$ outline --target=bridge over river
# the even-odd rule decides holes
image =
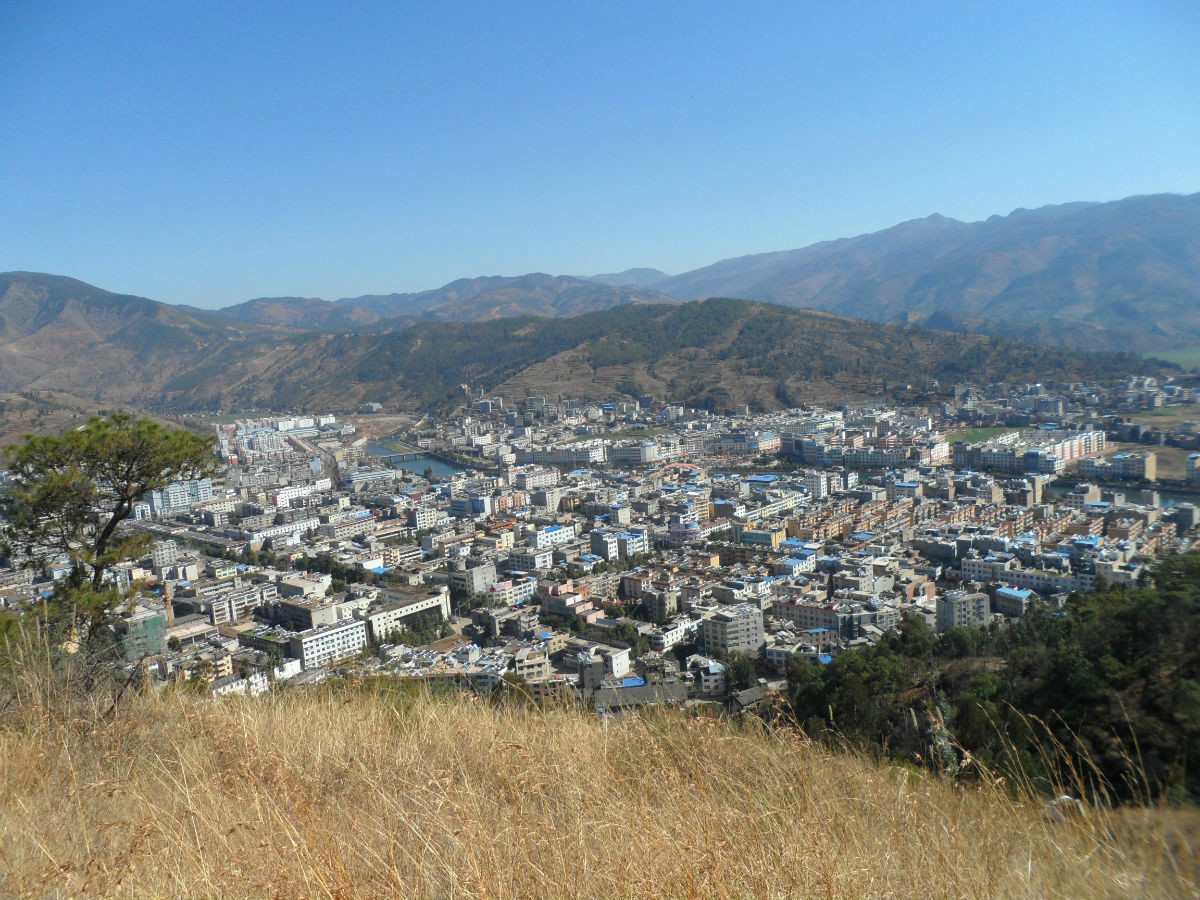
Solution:
[[[432,468],[436,476],[442,477],[465,470],[464,466],[456,460],[441,455],[433,451],[425,450],[393,437],[385,436],[375,443],[369,443],[366,448],[372,454],[378,457],[384,465],[421,474],[427,468]]]

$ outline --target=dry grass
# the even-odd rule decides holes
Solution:
[[[0,896],[428,897],[1179,896],[1196,894],[1197,862],[1191,850],[1171,844],[1171,821],[1151,811],[1138,823],[1094,812],[1080,823],[1050,823],[1039,801],[1014,802],[995,786],[964,788],[819,747],[799,737],[665,712],[603,723],[581,710],[493,707],[476,700],[391,697],[360,691],[283,692],[254,700],[205,701],[179,691],[132,700],[109,721],[105,702],[63,716],[28,695],[0,723]]]

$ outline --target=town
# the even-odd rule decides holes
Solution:
[[[377,403],[352,416],[243,412],[209,424],[224,469],[217,477],[178,482],[141,500],[125,526],[153,536],[151,554],[113,569],[116,587],[141,589],[121,629],[125,662],[162,684],[186,681],[214,694],[261,693],[276,682],[315,683],[333,677],[393,677],[469,691],[517,690],[530,699],[575,698],[607,713],[657,703],[713,703],[737,710],[753,707],[778,688],[794,661],[821,666],[843,651],[875,642],[906,618],[921,618],[932,629],[1004,627],[1034,603],[1062,604],[1070,592],[1146,583],[1156,557],[1190,548],[1199,524],[1200,452],[1200,412],[1192,388],[1148,377],[1107,385],[955,386],[945,401],[908,407],[857,404],[722,416],[642,397],[604,402],[496,397],[465,389],[467,404],[452,418],[388,417]],[[1,572],[0,603],[17,610],[51,593],[69,564],[40,571],[16,567]],[[1136,424],[1147,413],[1172,413],[1168,428]],[[370,434],[378,421],[404,422],[389,434]],[[1158,463],[1172,453],[1172,473]]]

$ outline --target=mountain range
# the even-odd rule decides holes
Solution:
[[[996,334],[1063,346],[1147,350],[1200,346],[1200,195],[1167,194],[1131,197],[1110,203],[1075,203],[1024,210],[970,224],[935,215],[864,236],[820,243],[802,249],[740,257],[653,282],[654,289],[686,301],[714,295],[733,296],[887,322],[923,322],[936,328]]]
[[[730,260],[673,277],[651,268],[583,277],[534,274],[461,279],[429,292],[359,296],[335,301],[295,297],[261,298],[216,311],[177,306],[107,291],[67,277],[25,272],[0,273],[0,390],[56,390],[91,401],[179,407],[277,406],[316,402],[337,407],[372,399],[414,407],[452,404],[464,383],[490,390],[596,396],[615,391],[646,392],[719,410],[740,402],[766,409],[810,396],[864,395],[910,380],[1087,377],[1155,368],[1126,355],[1090,356],[1034,348],[1012,339],[1054,347],[1143,351],[1200,348],[1200,194],[1133,197],[1111,203],[1073,203],[966,223],[938,216],[907,222],[874,234]],[[700,299],[713,296],[748,297],[758,302]]]
[[[932,381],[1082,380],[1164,370],[1162,364],[1129,354],[1083,353],[976,335],[942,333],[923,328],[869,323],[828,314],[732,299],[662,304],[632,302],[574,316],[525,316],[489,318],[471,322],[380,318],[374,331],[318,331],[236,320],[232,316],[186,310],[144,298],[107,292],[74,279],[30,273],[0,274],[0,391],[53,391],[101,404],[126,404],[155,410],[314,407],[347,410],[369,400],[409,409],[447,409],[463,401],[462,385],[516,398],[531,393],[591,399],[644,393],[725,412],[741,404],[764,410],[806,402],[929,391]]]
[[[377,323],[390,319],[392,327],[417,320],[473,321],[523,315],[554,317],[577,315],[631,303],[678,303],[675,298],[630,284],[613,285],[601,280],[533,273],[515,277],[496,276],[458,279],[438,289],[415,293],[397,293],[346,298],[331,302],[316,298],[281,297],[256,299],[218,310],[221,316],[245,322],[324,330],[371,330]]]
[[[219,316],[244,322],[326,330],[377,330],[385,320],[392,329],[417,320],[475,321],[519,315],[568,316],[634,303],[672,303],[716,296],[749,299],[882,322],[925,325],[942,330],[989,334],[1078,349],[1167,350],[1200,347],[1200,193],[1138,196],[1107,203],[1075,203],[1024,210],[969,223],[934,215],[861,236],[818,243],[805,248],[732,258],[672,277],[652,267],[584,277],[537,274],[460,279],[434,290],[415,293],[370,295],[333,301],[291,297],[261,298],[218,310]]]

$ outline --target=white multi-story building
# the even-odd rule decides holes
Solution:
[[[687,641],[691,635],[695,634],[698,627],[698,622],[692,619],[680,618],[658,628],[650,634],[651,647],[658,652],[663,653],[680,643]]]
[[[531,577],[501,581],[491,584],[484,594],[489,605],[496,606],[512,606],[528,602],[533,598],[537,585],[537,580]]]
[[[329,491],[333,485],[330,477],[322,477],[306,484],[283,487],[271,493],[270,498],[273,504],[279,508],[289,507],[292,500],[308,496],[312,494]]]
[[[521,462],[545,465],[591,465],[605,462],[607,458],[607,445],[600,443],[588,445],[575,445],[568,447],[539,450],[522,450],[518,452],[518,458]]]
[[[248,618],[255,608],[278,599],[278,590],[274,584],[235,587],[210,599],[209,604],[210,624],[219,626],[236,623]]]
[[[148,499],[153,513],[157,516],[166,515],[188,508],[195,504],[213,500],[213,491],[211,479],[204,478],[173,482],[161,490],[151,492]]]
[[[595,530],[590,533],[589,539],[591,552],[608,562],[619,558],[619,544],[616,532],[601,530]]]
[[[653,441],[647,441],[638,444],[613,446],[609,451],[609,459],[613,464],[622,466],[645,465],[660,461],[662,455],[659,445]]]
[[[289,655],[299,660],[305,670],[346,659],[360,653],[367,645],[367,623],[362,620],[353,619],[327,626],[302,632],[289,638]]]
[[[765,641],[762,611],[757,604],[743,603],[720,609],[702,622],[701,635],[707,653],[718,649],[727,652],[757,653]]]
[[[953,591],[936,597],[936,626],[939,633],[953,627],[985,627],[991,620],[991,602],[988,594],[978,593],[968,593],[964,591]]]
[[[650,543],[647,533],[643,531],[618,532],[617,539],[619,552],[622,557],[628,557],[646,553],[650,550]]]
[[[540,550],[568,543],[575,538],[576,534],[574,523],[565,525],[551,525],[534,531],[529,540],[529,545],[534,549]]]
[[[530,550],[525,552],[515,553],[510,556],[509,563],[511,568],[522,571],[553,569],[553,552],[549,550]]]
[[[260,453],[271,453],[283,451],[287,445],[285,440],[279,432],[263,430],[251,435],[246,442],[248,449]]]
[[[425,506],[417,506],[408,510],[408,518],[410,525],[418,530],[427,530],[435,527],[443,517],[444,513],[439,510]]]
[[[151,550],[151,561],[154,569],[162,569],[175,564],[179,558],[178,545],[174,540],[164,540],[156,543]]]
[[[434,611],[445,621],[450,617],[449,589],[445,586],[430,588],[422,593],[385,590],[377,601],[369,607],[365,615],[371,639],[376,643],[382,643],[392,634],[404,628],[412,616],[427,612]]]
[[[515,483],[526,490],[532,490],[540,488],[556,486],[561,478],[557,469],[535,468],[520,472],[516,476]]]
[[[251,542],[258,542],[273,538],[302,534],[318,530],[322,524],[318,518],[312,517],[281,525],[268,527],[257,531],[250,532],[246,535]]]

